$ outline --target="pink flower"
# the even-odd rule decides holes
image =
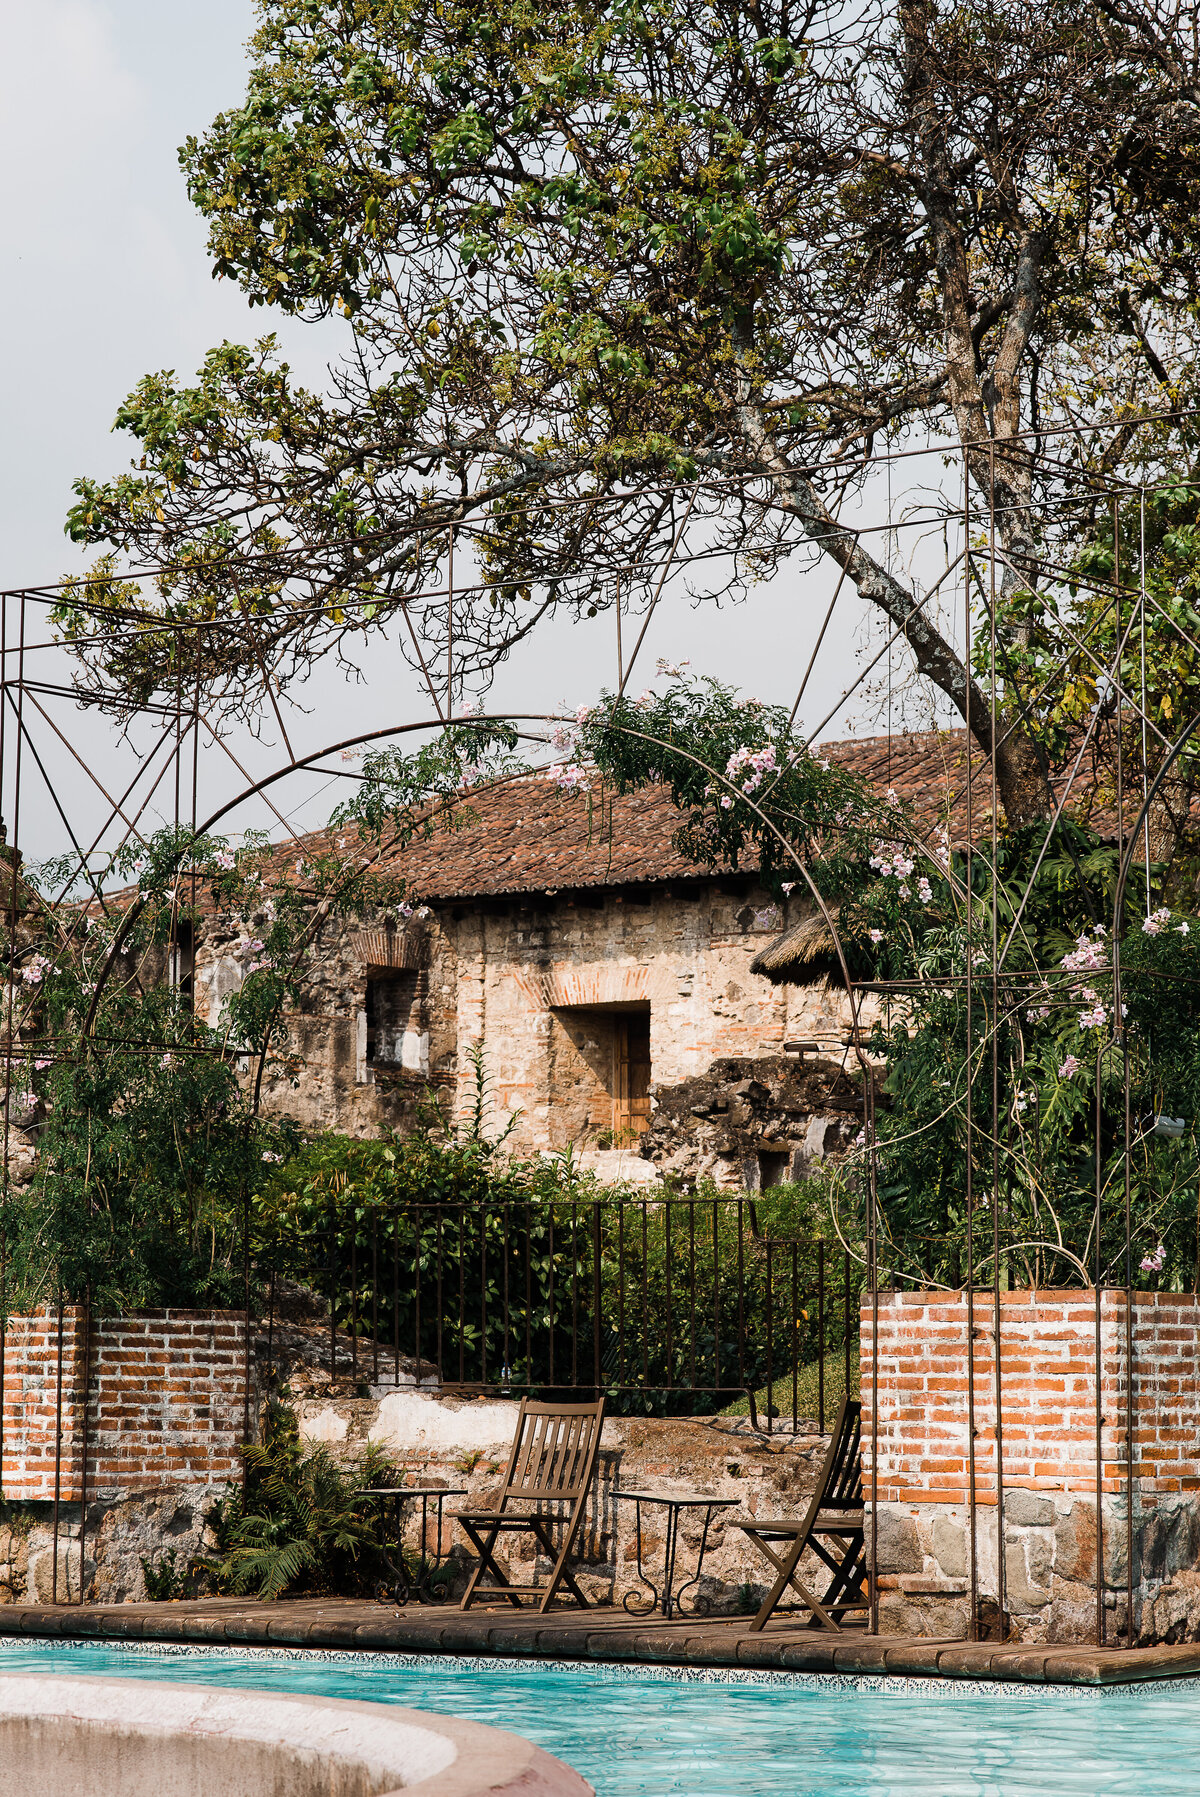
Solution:
[[[1072,1055],[1068,1054],[1058,1069],[1058,1077],[1064,1079],[1072,1079],[1082,1064],[1080,1060]]]
[[[562,790],[583,793],[590,790],[590,783],[585,769],[577,763],[572,763],[550,769],[550,777]]]
[[[1081,1013],[1078,1019],[1078,1024],[1081,1029],[1103,1028],[1108,1020],[1108,1014],[1103,1004],[1096,1000],[1093,1010]]]
[[[1147,1272],[1161,1272],[1165,1264],[1166,1253],[1164,1244],[1159,1243],[1152,1254],[1144,1258],[1140,1264],[1141,1270]]]
[[[918,894],[921,902],[927,904],[931,902],[932,896],[932,889],[929,880],[924,876],[918,877]]]
[[[884,934],[881,929],[871,928],[868,933],[872,943],[878,945],[884,938]]]
[[[720,807],[727,810],[732,807],[732,799],[727,795],[720,798]]]
[[[217,852],[214,858],[218,867],[224,871],[230,871],[236,867],[236,858],[227,851],[222,850]]]
[[[1147,916],[1142,926],[1143,933],[1153,936],[1158,934],[1170,918],[1170,910],[1166,906]]]

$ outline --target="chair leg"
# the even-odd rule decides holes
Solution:
[[[539,1605],[539,1614],[547,1613],[561,1583],[566,1585],[580,1607],[585,1609],[591,1606],[566,1565],[573,1548],[582,1517],[576,1521],[574,1528],[569,1526],[563,1546],[557,1557],[549,1585]],[[554,1554],[553,1543],[542,1526],[540,1518],[534,1517],[531,1521],[541,1543],[550,1555]]]
[[[470,1578],[459,1608],[465,1611],[472,1606],[485,1571],[490,1570],[495,1580],[498,1595],[507,1595],[509,1601],[518,1611],[521,1607],[519,1598],[515,1594],[503,1592],[509,1581],[495,1562],[494,1551],[500,1532],[499,1525],[492,1527],[485,1543],[476,1529],[464,1519],[460,1519],[460,1524],[469,1537],[479,1556],[479,1561]]]
[[[832,1554],[823,1553],[821,1557],[833,1567],[833,1575],[821,1601],[825,1606],[832,1606],[840,1601],[843,1593],[849,1595],[852,1585],[858,1585],[861,1589],[867,1575],[864,1537],[859,1536],[851,1539],[841,1560],[835,1561]],[[864,1608],[868,1600],[863,1598]]]
[[[754,1539],[760,1550],[779,1570],[779,1575],[764,1600],[750,1627],[751,1632],[761,1632],[789,1585],[797,1592],[803,1604],[819,1621],[822,1627],[832,1632],[842,1632],[840,1626],[824,1607],[823,1603],[815,1598],[797,1574],[796,1569],[807,1542],[807,1537],[797,1536],[785,1556],[777,1557],[763,1540],[754,1534]]]

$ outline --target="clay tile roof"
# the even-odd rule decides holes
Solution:
[[[682,821],[665,790],[653,787],[621,798],[596,788],[588,797],[565,791],[545,776],[527,775],[480,791],[465,801],[470,815],[457,831],[440,830],[379,861],[380,870],[404,875],[415,897],[435,901],[706,878],[706,871],[680,854],[670,840]],[[965,837],[966,732],[962,728],[841,740],[821,745],[819,754],[861,776],[881,794],[891,788],[912,811],[917,827],[929,831],[950,819],[954,840]],[[976,833],[988,827],[993,802],[989,761],[977,749],[972,755],[972,815]],[[298,849],[316,853],[333,848],[347,834],[326,829],[276,847],[281,864],[295,857]],[[1094,765],[1079,788],[1083,809],[1096,788]],[[1093,810],[1091,821],[1103,830],[1108,814]],[[753,862],[737,871],[753,873]],[[1062,776],[1054,781],[1058,797]]]
[[[478,792],[466,800],[467,818],[457,830],[438,830],[379,862],[380,869],[403,875],[414,894],[427,901],[702,878],[705,871],[674,849],[670,839],[682,820],[664,789],[653,789],[621,798],[597,789],[587,797],[564,791],[549,779],[532,776]],[[331,832],[320,832],[303,840],[315,852],[330,844]]]

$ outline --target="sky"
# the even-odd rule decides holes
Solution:
[[[243,95],[254,11],[244,0],[0,0],[6,54],[0,64],[0,164],[6,189],[0,296],[4,428],[0,443],[0,588],[46,583],[82,569],[87,559],[62,533],[75,477],[112,477],[129,463],[130,444],[110,428],[119,403],[144,373],[167,367],[186,377],[221,340],[252,341],[273,328],[302,379],[319,386],[342,339],[332,324],[307,325],[249,308],[235,285],[210,279],[203,222],[188,200],[177,157],[178,145]],[[647,632],[633,686],[651,679],[656,658],[690,658],[693,672],[716,674],[762,699],[792,704],[833,589],[835,570],[788,567],[739,606],[691,605],[681,593],[663,600]],[[23,780],[22,849],[32,859],[65,851],[70,827],[81,840],[108,791],[117,797],[148,744],[144,730],[122,735],[109,720],[44,693],[39,700],[58,729],[31,710],[27,726],[45,767],[45,782]],[[361,731],[429,715],[429,703],[395,644],[375,644],[358,683],[331,666],[296,692],[286,721],[292,744],[310,748]],[[502,669],[486,705],[520,711],[573,710],[614,680],[615,634],[611,616],[587,624],[552,622]],[[838,711],[838,697],[883,640],[879,624],[845,593],[809,684],[799,721],[810,731],[833,709],[825,736],[881,728],[877,706],[859,697]],[[235,732],[224,749],[206,740],[200,754],[201,813],[285,759],[273,719],[257,734]],[[277,808],[246,805],[229,820],[232,828],[304,829],[324,823],[340,782],[299,774],[276,792]],[[39,679],[65,685],[71,668],[61,651],[41,651],[36,662]],[[877,482],[861,516],[877,523],[886,516],[887,495]],[[0,805],[11,823],[13,804],[11,749]],[[166,787],[148,805],[143,822],[162,821]]]

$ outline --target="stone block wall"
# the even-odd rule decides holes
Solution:
[[[736,1525],[735,1517],[792,1516],[810,1497],[828,1445],[828,1436],[752,1432],[747,1418],[661,1419],[609,1417],[604,1424],[595,1489],[584,1527],[582,1565],[574,1570],[585,1593],[595,1601],[621,1603],[625,1593],[646,1592],[638,1582],[635,1506],[615,1494],[632,1489],[706,1493],[735,1502],[736,1508],[714,1514],[709,1531],[700,1594],[715,1615],[753,1612],[766,1594],[769,1568]],[[290,1394],[304,1439],[326,1442],[336,1455],[360,1453],[369,1440],[383,1446],[412,1483],[442,1484],[466,1494],[445,1503],[447,1519],[440,1544],[433,1540],[434,1514],[430,1509],[428,1539],[420,1542],[420,1503],[405,1506],[406,1550],[414,1558],[437,1547],[458,1563],[457,1589],[463,1589],[474,1551],[448,1517],[453,1509],[496,1502],[519,1410],[516,1401],[483,1397],[472,1399],[395,1389],[368,1398]],[[704,1523],[703,1508],[680,1513],[677,1586],[692,1578]],[[521,1583],[550,1569],[528,1537],[501,1543],[500,1560]],[[647,1505],[642,1514],[644,1565],[661,1589],[665,1510]],[[829,1575],[812,1560],[803,1569],[821,1590]],[[685,1600],[689,1605],[698,1593],[693,1585]]]
[[[997,1430],[995,1320],[990,1292],[977,1294],[969,1364],[967,1302],[964,1293],[890,1292],[880,1295],[877,1361],[869,1306],[863,1307],[861,1332],[865,1486],[877,1493],[882,1626],[893,1632],[965,1632],[970,1550],[968,1531],[968,1365],[975,1387],[975,1545],[980,1595],[993,1612],[1000,1606],[1000,1556],[1008,1632],[1034,1641],[1096,1638],[1097,1411],[1104,1598],[1108,1639],[1126,1632],[1127,1478],[1125,1428],[1129,1374],[1124,1293],[1106,1290],[1100,1297],[1098,1370],[1096,1296],[1087,1290],[1003,1292],[1000,1305],[1000,1410]],[[1196,1383],[1200,1304],[1192,1295],[1135,1293],[1132,1316],[1134,1637],[1147,1641],[1200,1636],[1200,1391]],[[877,1430],[872,1438],[869,1393],[877,1374]]]
[[[240,1471],[244,1405],[244,1323],[240,1313],[169,1310],[116,1318],[93,1318],[86,1356],[82,1307],[66,1307],[62,1322],[62,1386],[59,1497],[76,1503],[81,1495],[84,1446],[84,1377],[87,1363],[87,1483],[90,1497],[111,1497],[173,1485],[219,1483]],[[59,1339],[57,1312],[49,1308],[27,1317],[10,1317],[5,1334],[1,1478],[8,1501],[47,1502],[55,1496]]]

